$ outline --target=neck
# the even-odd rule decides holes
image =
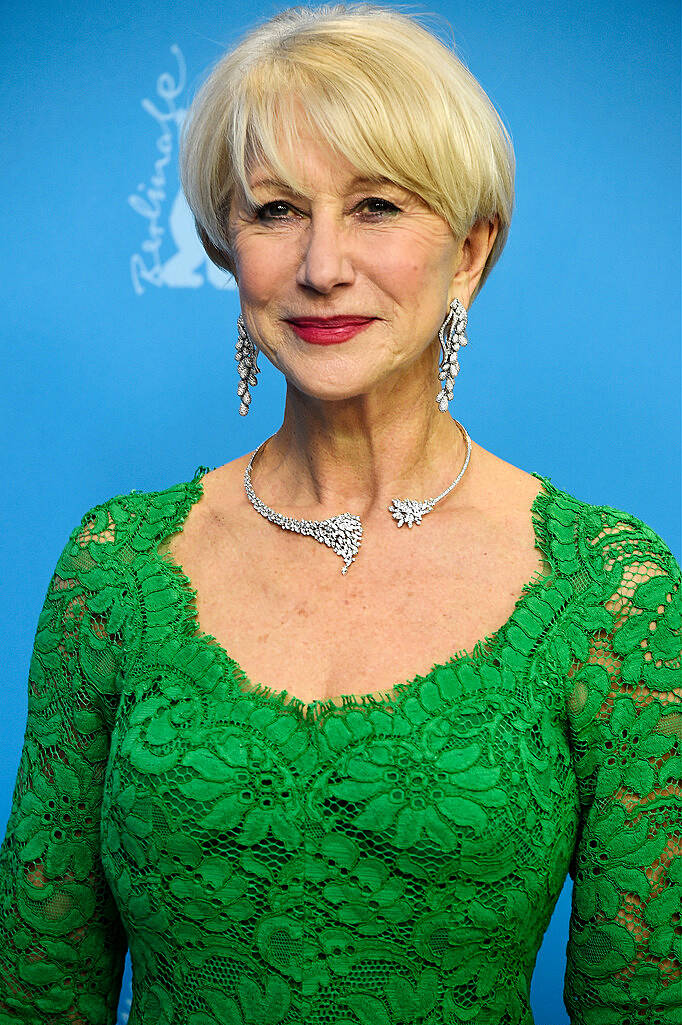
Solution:
[[[458,475],[468,454],[465,438],[450,414],[441,412],[430,395],[431,404],[403,402],[398,409],[394,404],[389,414],[380,414],[368,396],[334,402],[312,400],[289,386],[283,425],[265,444],[254,461],[252,472],[253,489],[263,502],[280,513],[300,519],[323,520],[347,511],[360,516],[363,522],[385,521],[387,508],[395,498],[425,499],[439,495]],[[470,462],[474,461],[474,443]]]

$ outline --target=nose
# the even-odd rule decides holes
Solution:
[[[297,283],[327,293],[335,284],[351,282],[354,276],[353,265],[349,250],[350,241],[344,227],[330,211],[322,216],[310,217],[302,234],[302,250],[297,277]]]

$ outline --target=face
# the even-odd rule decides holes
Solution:
[[[372,393],[421,358],[437,363],[439,349],[437,334],[455,294],[468,306],[470,295],[458,285],[457,273],[463,250],[446,222],[413,193],[390,183],[353,182],[357,169],[310,136],[299,136],[297,169],[312,200],[295,194],[284,187],[258,183],[264,177],[277,177],[265,167],[254,167],[249,179],[260,208],[250,215],[242,198],[235,196],[230,212],[230,230],[243,318],[249,335],[268,358],[300,392],[319,399],[338,400]],[[310,344],[295,333],[287,318],[344,315],[377,317],[367,328],[341,344],[322,346]]]

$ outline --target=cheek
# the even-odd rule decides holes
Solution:
[[[398,293],[410,293],[421,290],[427,285],[440,280],[442,273],[441,262],[438,257],[441,248],[417,235],[406,233],[403,237],[387,239],[387,244],[382,246],[379,241],[367,252],[368,268],[372,268],[375,276],[380,267],[381,278],[386,284],[386,290]]]
[[[242,300],[256,306],[265,306],[272,300],[276,300],[290,289],[290,278],[283,273],[281,263],[273,259],[253,258],[253,254],[247,258],[243,258],[238,264],[240,272],[239,289]]]
[[[255,237],[249,237],[243,232],[238,232],[234,240],[233,249],[237,265],[240,271],[240,277],[245,289],[252,293],[256,294],[268,289],[271,278],[276,275],[278,263],[273,258],[268,246],[262,244],[262,240]]]
[[[417,317],[424,304],[429,302],[429,296],[435,291],[441,291],[437,283],[441,280],[437,268],[430,262],[425,264],[412,254],[406,253],[398,254],[394,252],[379,260],[375,259],[372,270],[368,272],[371,280],[378,284],[384,294],[393,298],[396,304],[406,310],[412,310]],[[380,273],[376,271],[380,266]]]

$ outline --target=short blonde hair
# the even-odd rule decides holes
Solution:
[[[499,231],[471,301],[480,290],[506,244],[513,210],[515,161],[511,139],[495,107],[469,70],[452,51],[412,16],[378,4],[357,4],[289,7],[242,36],[236,46],[218,60],[194,98],[182,126],[180,142],[180,180],[204,248],[212,261],[236,276],[227,223],[236,186],[252,212],[258,202],[249,187],[248,176],[258,162],[275,171],[295,191],[304,195],[303,185],[283,160],[276,141],[283,136],[295,151],[294,105],[299,100],[310,128],[320,140],[341,153],[366,177],[385,177],[416,194],[448,223],[457,241],[463,240],[478,220],[499,218]]]

